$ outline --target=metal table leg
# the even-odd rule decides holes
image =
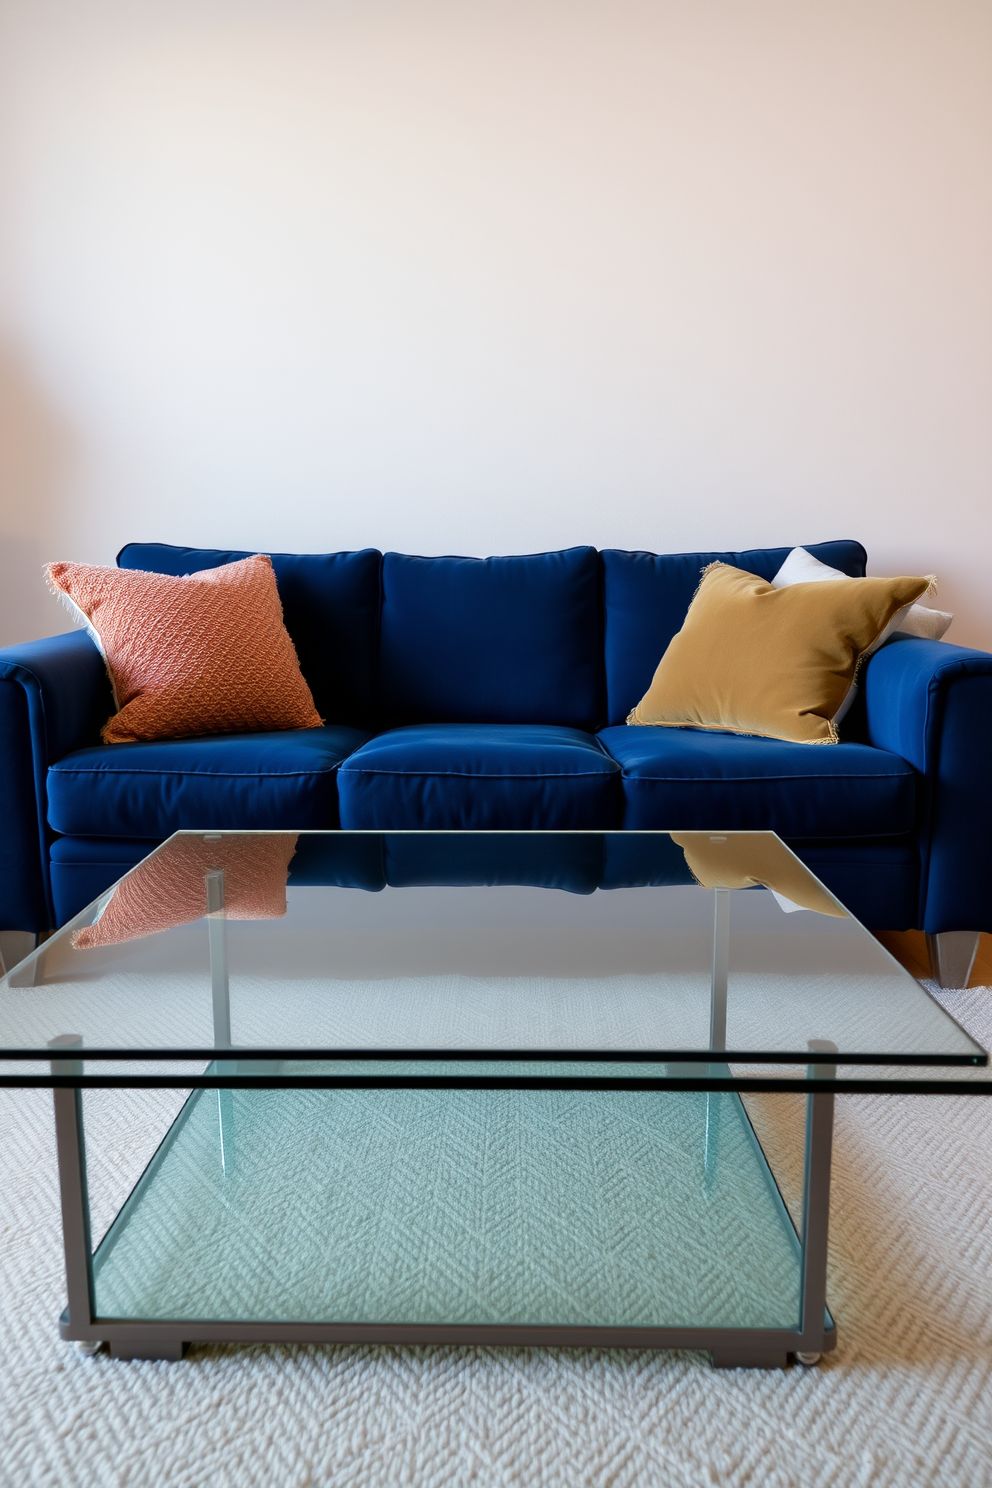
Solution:
[[[800,1348],[796,1352],[796,1358],[801,1364],[812,1365],[818,1362],[824,1349],[826,1329],[826,1286],[832,1145],[835,1097],[832,1090],[810,1091],[807,1097],[806,1144],[802,1236],[802,1300]],[[836,1064],[816,1063],[809,1066],[810,1077],[832,1079],[836,1072]],[[809,1047],[814,1054],[837,1054],[837,1045],[825,1040],[811,1040]]]
[[[711,1052],[721,1052],[726,1050],[727,1005],[729,966],[729,936],[731,891],[717,887],[714,892],[714,916],[711,983],[709,1040]],[[713,1178],[716,1162],[716,1111],[720,1098],[708,1092],[706,1096],[706,1108],[704,1150],[704,1171],[708,1178]],[[717,1066],[710,1064],[710,1073],[715,1072]]]
[[[225,878],[223,869],[209,871],[205,877],[211,979],[214,1045],[217,1049],[230,1047],[232,1039],[231,1028],[229,975],[227,953],[225,903]],[[221,1166],[226,1177],[233,1169],[234,1159],[234,1091],[219,1089],[216,1093]],[[218,1061],[217,1068],[219,1073],[234,1073],[237,1065],[229,1061]]]
[[[799,1363],[810,1367],[818,1363],[828,1344],[833,1347],[833,1335],[828,1339],[826,1292],[831,1164],[835,1096],[832,1090],[812,1090],[807,1094],[804,1187],[801,1239],[800,1310],[799,1334],[789,1348]],[[787,1361],[787,1354],[780,1344],[765,1353],[758,1342],[742,1338],[739,1342],[710,1351],[716,1367],[783,1367]],[[835,1075],[836,1065],[818,1062],[809,1066],[810,1079],[831,1079]],[[827,1040],[810,1040],[810,1052],[817,1055],[837,1054],[837,1046]]]
[[[67,1288],[68,1320],[73,1336],[85,1343],[93,1321],[93,1303],[90,1260],[92,1248],[83,1131],[82,1096],[79,1086],[54,1087],[53,1094]],[[51,1061],[52,1076],[70,1077],[82,1075],[82,1061],[77,1058],[58,1058]],[[75,1034],[64,1034],[50,1041],[48,1046],[54,1050],[79,1050],[82,1046],[82,1036]]]

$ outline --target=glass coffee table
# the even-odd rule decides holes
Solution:
[[[61,1336],[124,1358],[178,1358],[191,1341],[286,1341],[610,1346],[705,1349],[720,1366],[813,1363],[837,1341],[825,1294],[834,1094],[841,1091],[988,1092],[987,1054],[770,833],[229,833],[178,833],[0,982],[0,1084],[53,1087],[68,1290]],[[741,1098],[750,1091],[805,1091],[805,1176],[801,1217],[794,1226]],[[97,1193],[114,1150],[145,1121],[152,1136],[124,1192]],[[133,1091],[106,1115],[106,1091]]]

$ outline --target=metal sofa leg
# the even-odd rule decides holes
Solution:
[[[20,931],[0,931],[0,976],[10,971],[35,948],[37,939],[33,933]]]
[[[979,944],[980,933],[967,931],[948,931],[934,934],[927,934],[926,939],[932,976],[943,989],[963,989],[967,986]]]

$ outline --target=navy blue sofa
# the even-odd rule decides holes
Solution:
[[[774,829],[871,928],[973,933],[992,928],[992,655],[944,643],[898,638],[870,658],[839,746],[819,748],[728,734],[625,725],[670,638],[680,627],[704,566],[717,558],[771,579],[789,549],[667,555],[579,547],[546,554],[485,559],[418,557],[370,550],[320,555],[272,555],[286,620],[325,726],[319,729],[105,746],[98,733],[113,707],[102,659],[82,631],[0,650],[0,788],[5,829],[0,846],[0,928],[42,932],[62,923],[177,828],[317,828]],[[117,558],[121,566],[181,575],[244,557],[245,553],[132,543]],[[855,577],[865,573],[865,549],[847,540],[810,546],[815,556]]]

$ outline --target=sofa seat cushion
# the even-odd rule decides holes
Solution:
[[[599,740],[622,767],[625,829],[772,830],[787,838],[821,838],[893,836],[911,832],[915,824],[916,776],[911,767],[897,755],[858,742],[819,746],[690,729],[620,726],[603,729]]]
[[[338,777],[341,826],[346,828],[407,829],[539,829],[606,828],[620,824],[619,767],[590,734],[576,729],[550,725],[429,724],[399,728],[377,736],[349,758]]]
[[[54,765],[48,772],[49,824],[65,835],[161,839],[180,829],[279,829],[330,828],[338,826],[336,776],[340,762],[368,739],[368,733],[339,724],[306,730],[216,736],[93,747],[77,751]]]

